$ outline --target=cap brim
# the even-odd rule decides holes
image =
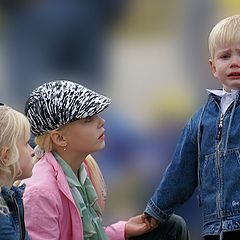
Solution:
[[[76,118],[81,119],[85,118],[90,117],[101,112],[108,107],[112,100],[102,95],[97,94],[96,97],[91,98],[91,100],[89,100],[87,104],[84,104],[84,109],[82,109],[79,111],[79,115],[76,116]],[[85,112],[82,112],[83,111]]]

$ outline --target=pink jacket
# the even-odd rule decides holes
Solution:
[[[26,185],[26,189],[23,197],[25,213],[25,223],[31,240],[83,240],[83,230],[81,218],[78,210],[75,204],[63,171],[51,153],[47,153],[40,161],[35,164],[32,177],[23,181]],[[117,223],[105,228],[106,233],[110,240],[124,240],[124,234],[125,222],[119,222]]]

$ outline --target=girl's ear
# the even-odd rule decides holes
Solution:
[[[0,161],[3,166],[6,165],[9,159],[9,148],[5,146],[6,147],[3,147],[0,153]]]
[[[209,59],[209,63],[212,73],[214,76],[215,78],[216,76],[215,77],[216,74],[216,67],[212,59]]]
[[[62,132],[52,132],[50,135],[51,138],[53,143],[57,146],[59,147],[63,147],[67,146],[67,142],[66,138],[63,134]]]

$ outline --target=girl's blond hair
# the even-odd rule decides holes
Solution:
[[[215,56],[215,52],[218,47],[223,47],[227,46],[231,44],[240,43],[240,15],[234,15],[227,18],[223,19],[214,26],[209,35],[208,41],[210,58],[213,60]]]
[[[17,176],[21,175],[21,171],[19,163],[19,154],[17,146],[17,143],[22,136],[25,138],[26,142],[30,139],[30,124],[27,118],[21,113],[5,105],[2,106],[0,106],[0,176],[6,175],[9,179],[9,183],[13,182]],[[8,160],[6,163],[2,158],[2,154],[7,148],[8,154]],[[0,188],[3,184],[0,177],[0,179]]]
[[[94,158],[90,155],[88,155],[84,162],[85,165],[88,172],[88,174],[90,178],[97,193],[98,197],[98,203],[102,211],[104,211],[106,197],[107,195],[106,185],[100,169],[97,163]]]
[[[94,158],[90,155],[88,155],[85,160],[84,163],[85,166],[89,176],[98,195],[98,203],[102,210],[103,212],[105,203],[106,195],[106,187],[105,182],[99,167],[97,163]],[[52,139],[51,138],[51,134],[52,132],[62,130],[62,128],[54,130],[45,133],[45,134],[37,136],[35,139],[35,141],[37,145],[40,149],[36,150],[43,153],[44,152],[48,152],[52,151],[53,145]],[[42,154],[38,155],[36,151],[35,152],[35,162],[39,160],[41,158]]]

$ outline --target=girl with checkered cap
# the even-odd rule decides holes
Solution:
[[[28,99],[26,104],[25,113],[31,124],[31,130],[36,137],[35,140],[38,146],[36,153],[41,154],[40,159],[35,165],[33,171],[33,176],[25,180],[26,188],[24,199],[26,220],[26,225],[32,240],[49,239],[74,240],[85,239],[97,240],[98,239],[123,239],[142,234],[151,230],[155,227],[144,221],[141,215],[132,218],[125,222],[122,221],[105,228],[101,224],[106,193],[104,181],[98,166],[90,154],[103,149],[105,145],[105,140],[104,120],[98,114],[110,104],[110,99],[92,91],[76,83],[64,80],[59,80],[44,84],[34,90]]]

